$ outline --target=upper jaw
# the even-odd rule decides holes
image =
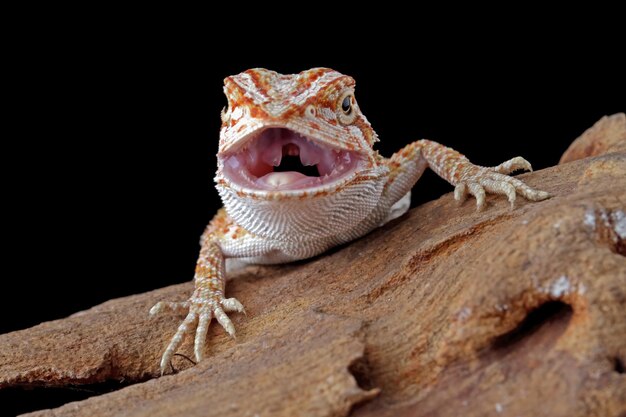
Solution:
[[[279,128],[285,128],[298,133],[303,136],[314,139],[316,143],[332,148],[360,152],[364,152],[363,143],[358,136],[362,136],[360,131],[352,131],[347,127],[330,124],[320,120],[312,121],[302,117],[294,117],[287,120],[267,118],[243,118],[235,123],[224,125],[220,133],[219,154],[228,154],[236,152],[266,129]]]
[[[348,180],[351,175],[363,168],[366,158],[356,151],[330,146],[328,142],[308,135],[304,132],[282,127],[264,127],[247,135],[227,152],[220,152],[218,156],[223,176],[230,184],[244,190],[255,192],[289,191],[293,192],[323,188]]]

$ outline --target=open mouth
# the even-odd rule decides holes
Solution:
[[[260,190],[299,190],[312,188],[332,183],[346,177],[355,171],[360,159],[357,153],[345,150],[335,149],[316,142],[312,139],[286,128],[269,128],[262,131],[246,143],[242,149],[235,153],[224,157],[224,174],[232,181],[242,186]]]

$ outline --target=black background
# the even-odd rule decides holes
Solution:
[[[494,36],[453,38],[450,42],[431,38],[403,38],[409,44],[395,53],[388,45],[371,44],[360,52],[331,42],[315,50],[287,48],[258,39],[250,46],[230,40],[226,32],[218,40],[175,31],[164,34],[141,30],[121,33],[110,27],[94,32],[74,29],[40,33],[13,59],[8,135],[16,149],[3,155],[14,164],[5,178],[6,241],[9,245],[3,276],[3,301],[0,305],[0,333],[25,328],[43,321],[60,318],[115,297],[137,293],[192,279],[200,234],[220,204],[213,182],[221,109],[225,103],[222,91],[222,78],[252,67],[265,67],[289,74],[315,66],[327,66],[353,76],[357,82],[357,100],[382,140],[377,147],[385,157],[417,138],[430,138],[461,151],[477,164],[494,165],[521,154],[538,169],[555,165],[568,144],[603,115],[624,111],[623,70],[616,50],[602,42],[556,40],[498,39]],[[452,187],[428,172],[414,189],[414,205],[452,191]]]
[[[449,26],[429,25],[432,16],[413,11],[391,18],[381,14],[367,20],[321,8],[315,24],[274,16],[263,19],[250,9],[208,13],[150,8],[139,10],[62,10],[55,4],[52,11],[34,7],[22,16],[11,15],[3,53],[3,96],[6,106],[3,121],[3,256],[0,292],[0,333],[22,329],[86,309],[107,300],[187,281],[192,278],[200,234],[221,203],[212,185],[219,129],[223,78],[251,67],[264,67],[288,74],[316,66],[328,66],[357,79],[357,101],[382,139],[377,147],[385,157],[414,140],[427,137],[461,151],[477,164],[494,165],[519,154],[529,159],[537,170],[554,165],[570,142],[602,116],[626,110],[623,83],[623,40],[621,14],[602,9],[593,17],[587,8],[578,20],[556,13],[526,11],[478,20],[457,9],[446,10],[443,19]],[[56,406],[72,398],[50,391],[34,395],[4,390],[1,403],[7,413]],[[429,201],[453,189],[428,171],[414,189],[413,204]],[[380,27],[379,22],[391,23],[392,29]],[[595,19],[600,29],[587,25]],[[221,20],[227,28],[215,30]]]

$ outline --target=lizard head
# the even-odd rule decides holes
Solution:
[[[225,79],[225,91],[229,106],[223,111],[218,155],[217,187],[227,212],[239,225],[258,236],[286,241],[314,236],[318,239],[335,237],[359,224],[377,207],[384,185],[388,169],[385,164],[380,164],[378,154],[371,149],[378,138],[360,109],[354,97],[355,82],[352,78],[326,68],[318,68],[291,75],[283,75],[264,69],[252,69]]]
[[[379,139],[360,109],[355,99],[355,83],[353,78],[327,68],[314,68],[297,74],[287,75],[264,69],[251,69],[225,79],[224,91],[228,100],[228,107],[223,110],[218,157],[220,168],[217,181],[222,181],[238,191],[258,197],[271,197],[278,194],[282,197],[297,196],[322,190],[329,191],[352,181],[361,173],[376,166],[375,155],[371,147]]]

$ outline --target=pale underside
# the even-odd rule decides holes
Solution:
[[[218,190],[228,213],[235,221],[219,244],[226,258],[239,258],[248,263],[279,263],[303,259],[319,254],[332,247],[355,239],[405,212],[410,206],[410,192],[404,194],[404,198],[396,202],[384,196],[389,170],[385,164],[371,165],[367,157],[361,153],[331,147],[315,138],[284,128],[267,128],[251,136],[238,150],[221,158],[218,178],[225,178],[228,187],[218,180]],[[414,177],[419,177],[426,164],[415,164]],[[248,233],[235,239],[227,238],[236,234],[240,227]],[[273,198],[258,198],[273,194]]]

